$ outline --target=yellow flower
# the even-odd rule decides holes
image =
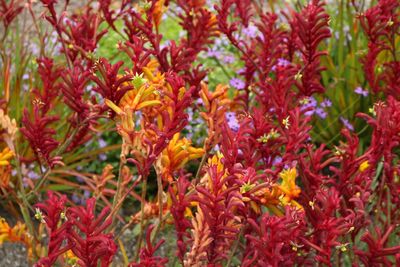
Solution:
[[[391,27],[391,25],[392,27],[394,23],[392,19],[390,18],[388,22],[387,21],[387,26]]]
[[[6,148],[5,147],[1,153],[0,151],[0,166],[10,165],[8,164],[10,164],[9,159],[11,159],[13,157],[14,153],[7,147]]]
[[[359,171],[362,172],[363,172],[367,169],[369,168],[369,162],[367,161],[365,161],[361,163],[359,167]]]
[[[121,116],[125,113],[134,113],[134,112],[150,106],[160,105],[161,103],[158,96],[157,86],[152,82],[142,77],[143,74],[139,75],[135,74],[132,82],[127,82],[123,85],[133,85],[134,89],[127,91],[121,99],[118,106],[114,103],[108,99],[105,100],[106,105],[110,107],[114,112]],[[124,115],[129,116],[128,114]]]
[[[218,151],[213,157],[208,159],[208,165],[211,166],[217,166],[217,172],[222,172],[224,169],[225,168],[222,162],[223,156],[223,154],[222,153]]]
[[[63,256],[65,260],[65,261],[68,265],[69,266],[78,266],[76,265],[79,259],[72,251],[73,250],[68,250],[67,252],[63,254]]]
[[[123,109],[127,107],[134,112],[135,111],[139,110],[146,107],[153,106],[161,104],[160,100],[156,99],[157,96],[156,89],[152,84],[144,83],[137,90],[136,88],[125,93],[120,102],[119,107]]]
[[[145,82],[139,86],[139,87],[129,91],[123,96],[118,106],[114,103],[108,99],[105,100],[106,105],[110,107],[118,116],[120,121],[117,124],[117,128],[118,132],[122,137],[127,148],[132,148],[134,147],[140,150],[142,147],[141,142],[143,136],[146,132],[136,131],[137,124],[136,126],[135,112],[144,108],[159,105],[161,104],[155,88],[152,84]]]
[[[267,207],[269,211],[278,216],[284,216],[285,213],[282,207],[290,205],[299,209],[303,209],[302,205],[300,205],[297,201],[293,200],[300,195],[301,191],[299,187],[295,184],[295,180],[297,175],[295,167],[287,170],[282,171],[279,175],[282,180],[280,184],[275,184],[268,187],[262,188],[251,194],[254,197],[259,199],[259,204],[253,201],[250,201],[250,205],[256,213],[261,213],[261,206]],[[240,188],[242,195],[244,191],[249,190],[249,185],[245,184]]]
[[[39,208],[36,208],[35,211],[35,218],[41,222],[41,223],[45,223],[44,217],[45,219],[45,217]]]
[[[28,232],[27,233],[27,228],[25,224],[18,222],[15,226],[11,228],[5,220],[5,219],[0,217],[0,245],[2,245],[5,241],[17,243],[15,242],[22,243],[27,247],[29,255],[30,257],[32,254],[32,239]]]
[[[264,188],[259,191],[255,193],[255,196],[259,196],[261,204],[265,206],[273,213],[278,216],[283,216],[283,212],[276,207],[281,204],[280,200],[279,199],[281,193],[279,189],[277,187],[273,187],[271,188]],[[253,210],[257,213],[261,213],[261,209],[257,204],[257,208],[254,203],[252,206]]]
[[[343,243],[345,244],[340,244],[334,247],[337,249],[343,252],[346,252],[348,250],[347,247],[349,244],[350,243]]]
[[[301,191],[299,187],[295,184],[295,180],[297,175],[296,169],[294,168],[290,168],[292,169],[283,170],[279,175],[282,180],[282,184],[277,187],[287,196],[291,198],[295,198],[298,197]]]
[[[173,172],[180,169],[190,160],[202,157],[205,152],[202,148],[196,148],[191,146],[191,142],[185,138],[180,139],[180,134],[178,133],[173,136],[173,137],[166,148],[162,152],[157,162],[157,168],[159,172],[162,176],[164,180],[172,181],[172,176]]]
[[[282,191],[283,195],[281,195],[279,199],[283,205],[287,205],[290,204],[299,208],[303,208],[302,207],[299,203],[294,200],[294,198],[296,198],[300,195],[301,191],[301,189],[296,185],[295,180],[297,175],[296,168],[293,168],[282,171],[279,175],[282,180],[281,184],[277,186],[278,189]]]
[[[270,140],[274,140],[278,138],[280,135],[275,129],[271,129],[269,133],[267,134],[265,134],[257,139],[258,142],[262,143],[266,143]]]
[[[296,81],[300,81],[298,80],[302,79],[303,76],[300,69],[294,77]]]
[[[288,116],[282,120],[283,127],[284,126],[287,130],[289,128],[290,124],[289,120],[290,116]]]

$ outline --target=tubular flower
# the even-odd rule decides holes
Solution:
[[[274,187],[271,189],[265,189],[261,191],[265,192],[261,198],[261,203],[265,205],[270,211],[276,215],[281,216],[283,216],[283,212],[276,206],[278,206],[283,203],[280,199],[281,194],[279,189],[277,188],[279,187]],[[258,206],[259,212],[260,213],[261,212],[259,207]]]
[[[1,127],[7,132],[2,136],[7,140],[5,140],[8,144],[7,139],[13,141],[15,138],[18,128],[17,129],[17,124],[15,119],[11,119],[7,114],[6,115],[3,109],[0,109],[0,123]]]
[[[205,108],[205,112],[202,112],[201,115],[207,123],[208,129],[208,136],[205,143],[205,148],[208,150],[212,148],[219,142],[222,135],[223,130],[221,126],[225,121],[225,113],[227,110],[226,106],[231,103],[227,95],[228,86],[217,85],[214,92],[210,92],[207,85],[202,82],[201,87],[200,95],[203,102]]]
[[[218,173],[224,172],[224,168],[225,169],[223,162],[222,164],[223,154],[219,152],[217,152],[217,154],[212,157],[208,159],[208,166],[210,167],[215,166]],[[206,174],[201,178],[201,184],[210,184],[211,182],[211,178],[208,173],[204,173]],[[225,170],[223,177],[224,179],[227,175],[227,170]]]
[[[141,140],[144,133],[140,131],[135,131],[136,124],[135,123],[134,113],[130,109],[129,107],[125,107],[123,110],[112,102],[106,99],[106,103],[112,110],[116,112],[120,119],[120,120],[117,124],[117,130],[123,141],[123,150],[122,154],[127,155],[131,149],[135,149],[135,151],[142,151],[144,154],[144,147]]]
[[[231,246],[234,239],[236,239],[242,225],[242,219],[238,212],[245,207],[241,193],[237,190],[233,190],[230,182],[234,179],[234,175],[228,175],[229,171],[223,164],[223,158],[221,154],[216,154],[209,160],[209,164],[205,167],[206,173],[200,183],[196,186],[197,196],[194,196],[194,200],[198,202],[198,206],[197,211],[201,210],[205,217],[205,221],[209,227],[212,240],[211,244],[207,247],[207,257],[209,263],[216,265],[222,260],[228,257],[227,252]],[[196,238],[192,236],[193,240]]]
[[[136,88],[125,93],[125,94],[121,99],[119,105],[123,110],[127,106],[132,112],[140,110],[146,107],[153,106],[161,104],[161,101],[157,99],[158,92],[155,87],[152,83],[148,83],[146,79],[145,79],[140,76],[136,75],[133,79],[134,79],[134,86]]]
[[[282,180],[282,183],[276,187],[283,193],[280,197],[281,202],[285,205],[290,204],[297,207],[302,209],[302,207],[298,202],[293,199],[296,198],[300,195],[301,191],[301,189],[295,184],[295,180],[297,175],[296,169],[292,168],[282,171],[279,175]]]
[[[191,146],[191,142],[185,138],[179,139],[181,133],[176,133],[171,140],[168,145],[159,156],[157,164],[157,169],[161,174],[163,179],[170,182],[173,180],[172,173],[180,169],[190,160],[202,157],[202,155],[205,153],[203,148],[196,148]]]
[[[150,83],[144,78],[140,75],[135,75],[132,80],[132,84],[134,89],[127,91],[122,97],[119,102],[118,106],[108,99],[106,99],[106,104],[118,114],[120,115],[122,111],[127,111],[134,112],[142,109],[146,107],[162,104],[160,100],[156,99],[158,94],[156,88],[156,84]],[[129,82],[125,82],[124,85],[130,85]]]
[[[164,129],[167,123],[165,123],[169,120],[173,121],[176,116],[181,116],[181,113],[183,110],[179,111],[177,110],[182,108],[182,104],[187,101],[185,99],[188,95],[187,91],[181,82],[184,82],[178,80],[174,81],[173,76],[169,77],[169,81],[165,79],[165,74],[161,74],[160,72],[152,73],[146,66],[143,70],[146,77],[148,79],[152,82],[159,93],[162,100],[163,106],[158,110],[157,125],[160,130]],[[173,84],[173,82],[177,82],[177,84]]]
[[[157,1],[155,5],[154,4],[153,15],[153,19],[156,27],[158,28],[160,24],[162,17],[162,16],[167,9],[167,8],[164,7],[164,4],[165,0],[160,0],[162,1]]]
[[[143,215],[144,220],[147,220],[152,219],[157,217],[159,213],[159,208],[158,203],[152,202],[146,202],[144,206],[144,217]],[[142,215],[141,216],[141,211],[138,212],[130,217],[132,223],[140,223]]]
[[[213,240],[210,235],[211,233],[208,225],[205,220],[204,215],[201,209],[196,213],[196,217],[192,218],[192,224],[193,228],[192,230],[193,240],[193,244],[190,251],[185,255],[184,266],[192,266],[197,267],[204,266],[204,262],[207,258],[207,247],[211,244]]]
[[[11,165],[6,165],[8,166],[4,166],[0,167],[0,189],[8,189],[9,187],[10,180],[11,174],[11,169],[12,169]]]
[[[125,153],[127,155],[129,150],[133,149],[144,153],[144,145],[141,143],[145,135],[149,134],[147,130],[139,131],[136,129],[140,121],[136,117],[135,112],[147,107],[157,106],[161,104],[160,95],[159,91],[164,84],[163,79],[164,81],[163,75],[158,73],[155,78],[148,68],[143,68],[147,70],[145,73],[146,78],[143,77],[143,74],[139,75],[133,75],[132,81],[125,82],[125,88],[129,85],[135,89],[127,91],[120,100],[118,105],[108,99],[105,100],[106,105],[112,109],[119,117],[119,121],[117,124],[117,129],[124,141]],[[144,117],[153,116],[152,112],[146,112]]]
[[[28,256],[31,256],[32,252],[32,239],[28,232],[27,231],[26,225],[20,222],[17,222],[15,226],[11,228],[7,222],[6,223],[5,219],[0,217],[0,245],[2,245],[4,241],[12,242],[17,243],[15,242],[22,243],[27,247],[28,251]]]
[[[11,159],[13,157],[14,153],[7,147],[6,148],[5,147],[1,153],[0,151],[0,166],[10,165],[8,164],[10,164],[9,159]]]

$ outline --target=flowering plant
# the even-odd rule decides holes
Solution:
[[[92,0],[87,2],[46,0],[36,1],[0,0],[0,26],[4,29],[0,46],[0,199],[6,215],[0,219],[0,242],[20,243],[27,248],[29,264],[36,266],[216,266],[396,266],[400,264],[400,212],[400,115],[399,80],[400,3],[395,0],[361,1],[332,1],[312,0],[299,2],[235,0],[164,0],[122,1]]]

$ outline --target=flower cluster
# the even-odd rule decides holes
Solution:
[[[85,207],[66,207],[66,195],[58,196],[51,191],[49,191],[47,200],[43,203],[36,204],[36,212],[35,216],[40,222],[45,224],[49,235],[49,242],[47,252],[47,256],[40,259],[35,266],[42,267],[53,266],[58,260],[62,260],[60,256],[68,251],[72,251],[73,255],[78,258],[77,263],[84,266],[97,266],[99,262],[104,266],[108,266],[112,260],[117,248],[112,238],[112,234],[105,234],[106,228],[110,225],[111,220],[105,218],[109,212],[109,209],[104,209],[97,217],[95,214],[95,207],[96,199],[92,198],[88,200]]]

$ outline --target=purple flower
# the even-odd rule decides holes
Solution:
[[[224,57],[223,60],[224,63],[229,64],[233,63],[235,60],[234,56],[230,55],[228,55]]]
[[[315,113],[315,109],[312,109],[307,111],[303,114],[308,117],[311,116]]]
[[[243,33],[248,37],[251,38],[255,38],[257,35],[258,29],[257,27],[253,25],[249,25],[248,27],[243,29]]]
[[[287,66],[291,64],[291,62],[283,58],[278,58],[277,63],[279,66]]]
[[[300,102],[302,103],[301,107],[301,111],[308,110],[303,114],[306,116],[311,116],[315,113],[315,109],[317,106],[317,102],[315,98],[313,97],[307,97],[309,98],[305,98]]]
[[[235,113],[233,112],[226,112],[226,117],[229,118],[234,118],[235,117]]]
[[[31,179],[35,180],[40,178],[40,177],[37,173],[32,170],[28,172],[27,175],[28,178]]]
[[[85,87],[85,91],[90,93],[94,92],[93,89],[93,85],[89,85]]]
[[[273,71],[275,71],[277,67],[285,67],[291,64],[291,62],[283,58],[278,58],[277,63],[270,69]]]
[[[80,198],[78,194],[74,193],[72,194],[71,199],[74,202],[78,205],[84,205],[86,204],[86,200],[90,197],[90,191],[86,190],[83,193],[83,194]]]
[[[107,160],[107,155],[104,153],[100,153],[102,154],[98,154],[100,155],[98,156],[101,161],[103,161]]]
[[[229,40],[227,38],[223,37],[221,38],[217,38],[215,41],[215,46],[225,47],[225,46],[229,45]]]
[[[354,91],[355,93],[364,96],[362,97],[367,97],[369,93],[368,90],[363,90],[363,88],[359,86],[360,87],[357,87]]]
[[[245,73],[246,69],[244,68],[242,68],[238,70],[237,69],[236,74],[240,75]]]
[[[82,177],[78,176],[75,177],[78,182],[80,183],[84,183],[85,181]]]
[[[100,138],[98,142],[99,148],[103,148],[107,146],[107,143],[104,139]]]
[[[75,203],[79,205],[81,202],[81,200],[79,196],[75,193],[73,193],[71,197],[71,200]]]
[[[241,79],[237,78],[232,78],[230,81],[230,85],[235,88],[239,90],[241,90],[245,88],[245,84]]]
[[[170,46],[170,42],[171,41],[167,40],[162,44],[160,46],[160,50],[161,50],[169,46]]]
[[[213,50],[209,50],[207,51],[207,55],[208,57],[212,57],[219,58],[221,55],[221,51]]]
[[[276,156],[273,160],[272,164],[275,166],[280,164],[281,162],[282,164],[282,157],[278,156]]]
[[[319,107],[315,109],[315,113],[322,119],[325,119],[327,116],[327,112],[322,108]]]
[[[193,108],[188,108],[187,113],[188,117],[188,121],[191,122],[193,119]]]
[[[214,148],[211,150],[214,152],[219,152],[220,151],[220,147],[217,143]]]
[[[326,108],[326,107],[330,107],[332,106],[332,102],[328,99],[326,98],[321,102],[320,106],[321,104],[321,107]]]
[[[90,196],[90,191],[86,190],[84,190],[84,194],[80,197],[77,193],[73,193],[71,197],[71,200],[78,205],[85,205],[86,201]]]
[[[237,131],[238,131],[240,126],[238,121],[234,112],[226,112],[226,118],[228,125],[231,129],[232,130],[236,132]]]
[[[349,121],[349,120],[341,116],[340,119],[344,126],[351,131],[354,131],[354,127]]]

